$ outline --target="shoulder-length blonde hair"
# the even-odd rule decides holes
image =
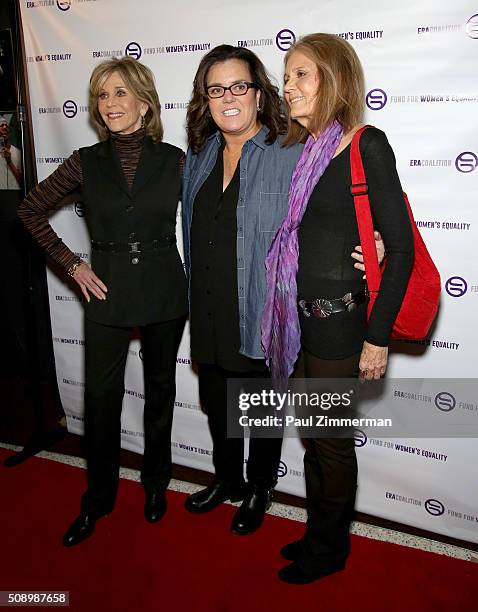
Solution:
[[[109,137],[109,130],[105,125],[98,110],[98,101],[102,86],[107,78],[114,72],[118,72],[123,80],[126,86],[136,98],[148,104],[148,109],[144,117],[146,134],[150,135],[155,142],[160,142],[163,137],[163,128],[160,116],[161,109],[158,94],[156,90],[154,76],[150,68],[130,57],[108,59],[102,62],[95,67],[91,76],[89,86],[89,111],[91,120],[102,139]]]
[[[359,59],[353,47],[346,41],[337,35],[322,33],[314,33],[301,38],[290,48],[285,56],[285,64],[294,51],[299,51],[308,57],[317,66],[319,81],[319,87],[312,119],[307,129],[291,118],[287,103],[288,129],[284,144],[293,144],[305,141],[309,133],[318,134],[324,129],[335,119],[339,121],[345,133],[362,121],[364,109],[364,99],[365,91],[363,69]]]

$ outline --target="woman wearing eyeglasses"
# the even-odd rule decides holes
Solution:
[[[190,302],[191,354],[198,367],[200,399],[207,414],[213,442],[213,459],[215,477],[211,485],[187,498],[186,510],[200,514],[212,510],[225,500],[244,501],[232,521],[231,530],[238,534],[250,534],[259,528],[272,498],[280,460],[281,438],[259,438],[251,434],[247,467],[247,487],[243,477],[244,449],[243,437],[227,437],[227,378],[267,378],[269,374],[261,345],[260,322],[265,302],[265,258],[274,235],[286,213],[291,176],[302,149],[302,144],[284,148],[279,134],[285,133],[286,123],[277,89],[270,81],[264,66],[257,56],[247,49],[221,44],[203,57],[195,77],[187,115],[187,128],[189,144],[183,183],[183,232],[186,263],[190,274]]]

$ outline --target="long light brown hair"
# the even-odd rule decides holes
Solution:
[[[305,141],[310,133],[318,134],[325,129],[335,118],[339,121],[345,133],[362,121],[364,109],[364,99],[365,91],[363,69],[359,59],[354,49],[347,41],[336,35],[323,33],[315,33],[300,38],[287,52],[285,56],[285,65],[293,52],[298,50],[313,61],[318,71],[319,85],[312,119],[307,129],[291,118],[289,106],[286,105],[288,120],[288,129],[284,144],[293,144]]]
[[[150,135],[155,142],[161,141],[163,136],[163,128],[160,116],[161,110],[159,99],[155,84],[154,76],[150,68],[130,57],[108,59],[102,62],[95,67],[90,78],[89,91],[89,111],[91,120],[102,139],[108,138],[109,132],[98,110],[98,99],[105,80],[114,72],[118,72],[123,80],[126,86],[136,98],[148,104],[148,109],[144,117],[146,134]]]

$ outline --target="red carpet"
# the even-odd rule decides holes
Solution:
[[[84,486],[84,470],[36,457],[20,467],[9,469],[0,466],[0,484],[2,495],[0,510],[1,547],[0,590],[66,590],[70,592],[70,609],[76,611],[133,611],[250,612],[262,610],[296,612],[300,610],[327,611],[396,611],[400,610],[439,611],[476,611],[478,607],[478,564],[354,536],[347,570],[307,586],[284,585],[277,580],[276,572],[285,563],[278,554],[279,546],[300,537],[303,524],[269,516],[258,533],[247,537],[234,536],[228,530],[234,509],[226,504],[207,516],[189,515],[183,508],[184,494],[168,492],[169,509],[164,519],[157,525],[147,524],[143,518],[143,491],[138,483],[122,480],[116,509],[113,514],[99,521],[93,537],[77,547],[65,549],[61,544],[63,533],[78,511],[79,498]],[[0,448],[0,461],[12,453]]]

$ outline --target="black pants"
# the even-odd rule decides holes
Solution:
[[[243,472],[244,458],[244,438],[228,438],[227,431],[227,378],[268,378],[268,371],[235,372],[226,370],[216,365],[199,363],[198,367],[200,400],[208,416],[208,421],[213,443],[213,462],[217,479],[227,481],[232,487],[241,486],[244,482]],[[276,485],[281,452],[282,438],[263,438],[251,436],[249,442],[249,455],[247,463],[247,478],[249,483],[268,488]]]
[[[342,562],[347,558],[350,548],[350,538],[349,531],[354,511],[357,482],[357,463],[353,438],[305,439],[306,449],[304,460],[308,515],[305,534],[302,543],[302,555],[299,562],[306,569],[317,569],[327,563]],[[323,360],[304,351],[303,355],[306,378],[357,378],[358,368],[360,353],[341,360]]]
[[[132,327],[116,327],[99,324],[85,319],[85,430],[87,446],[88,487],[82,499],[82,510],[94,512],[107,512],[113,508],[118,486],[120,449],[122,403],[124,394],[124,372],[132,331]],[[144,412],[144,454],[141,473],[141,479],[147,491],[164,490],[168,485],[171,475],[171,431],[176,387],[175,383],[176,357],[186,318],[181,318],[140,327],[143,360],[145,395]]]

